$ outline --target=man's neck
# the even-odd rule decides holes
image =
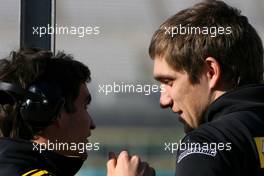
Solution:
[[[212,98],[212,102],[213,102],[227,92],[228,91],[221,91],[217,90],[217,92],[216,90]]]

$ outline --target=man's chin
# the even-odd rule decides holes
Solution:
[[[81,158],[82,160],[86,160],[88,158],[88,154],[87,151],[82,151],[74,150],[76,151],[72,151],[74,152],[70,155]]]
[[[86,160],[88,157],[88,152],[86,151],[83,153],[79,153],[79,156],[83,159],[81,160]]]
[[[186,124],[184,124],[184,131],[186,134],[194,130],[193,129],[193,128]]]
[[[186,134],[194,130],[193,129],[190,125],[189,126],[182,116],[181,115],[179,118],[179,120],[184,126],[184,131]]]

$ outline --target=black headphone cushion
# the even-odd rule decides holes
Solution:
[[[39,83],[41,84],[36,84],[29,87],[29,89],[28,89],[30,93],[23,101],[21,105],[20,112],[23,119],[33,127],[45,127],[49,125],[56,119],[59,114],[59,112],[64,105],[65,101],[60,91],[57,86],[49,84],[43,83]]]

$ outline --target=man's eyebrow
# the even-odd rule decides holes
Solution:
[[[154,77],[157,81],[166,80],[167,79],[168,80],[172,80],[176,78],[170,75],[154,75]]]

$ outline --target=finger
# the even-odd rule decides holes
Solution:
[[[130,160],[130,162],[136,165],[140,165],[138,164],[141,163],[141,160],[139,156],[137,155],[133,155]]]
[[[119,155],[117,161],[117,163],[128,162],[130,158],[130,157],[127,151],[122,151]]]
[[[113,152],[109,152],[108,155],[109,161],[108,159],[107,166],[107,172],[110,174],[115,169],[117,162],[117,160],[115,154]]]
[[[115,153],[113,152],[109,152],[108,154],[108,158],[109,160],[112,159],[117,159]]]
[[[107,166],[107,171],[108,173],[112,173],[114,170],[116,166],[116,162],[117,164],[116,159],[110,159],[109,161],[108,159]]]

